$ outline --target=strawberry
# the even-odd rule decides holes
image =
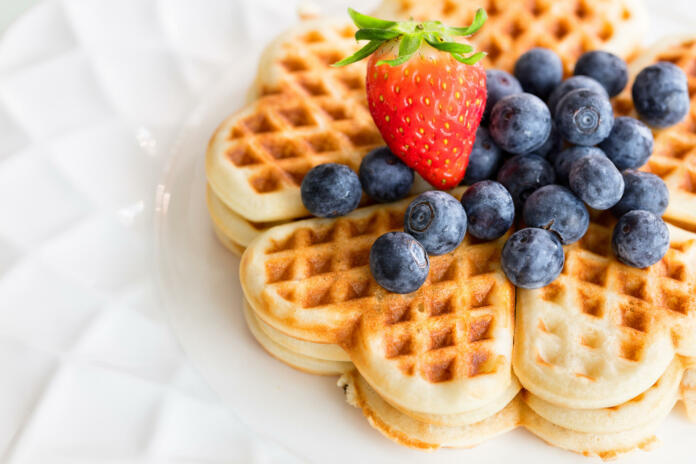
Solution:
[[[369,108],[375,123],[391,151],[436,188],[449,189],[459,184],[464,176],[475,137],[486,103],[486,77],[484,69],[478,62],[485,54],[480,53],[464,56],[474,50],[469,44],[454,41],[453,37],[470,35],[480,28],[486,20],[486,12],[479,8],[471,26],[462,28],[447,27],[436,21],[419,23],[386,21],[366,16],[349,9],[349,13],[357,26],[356,39],[371,41],[352,56],[338,62],[334,66],[343,66],[370,56],[367,67],[366,85]]]

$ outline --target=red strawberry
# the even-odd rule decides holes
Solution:
[[[462,54],[473,51],[470,45],[452,41],[451,36],[469,35],[479,29],[486,18],[485,11],[479,10],[472,25],[466,28],[450,28],[438,22],[416,23],[412,21],[400,23],[371,18],[349,10],[356,25],[361,28],[356,34],[356,39],[370,39],[369,43],[354,55],[335,65],[345,65],[372,55],[368,63],[366,80],[367,98],[372,116],[390,150],[436,188],[449,189],[457,185],[464,176],[475,137],[486,103],[486,78],[484,68],[476,62],[484,55],[479,53],[466,57]]]

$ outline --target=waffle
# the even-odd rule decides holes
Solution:
[[[339,375],[353,369],[353,365],[349,362],[325,360],[304,355],[291,350],[275,342],[266,334],[262,328],[262,322],[254,314],[249,305],[243,304],[245,317],[247,324],[252,335],[267,352],[277,359],[294,368],[307,373],[319,375]]]
[[[358,47],[353,37],[354,29],[343,21],[333,23],[324,19],[303,22],[269,47],[262,57],[254,93],[258,99],[222,123],[211,140],[206,157],[206,170],[210,186],[231,209],[249,220],[263,222],[301,217],[308,214],[300,201],[299,186],[305,173],[315,165],[330,162],[344,163],[356,169],[365,153],[383,143],[367,109],[364,88],[364,62],[340,69],[329,68],[330,64],[354,52]]]
[[[495,242],[477,243],[469,237],[452,253],[432,258],[429,278],[420,290],[407,295],[393,294],[381,288],[372,278],[368,265],[369,250],[374,240],[385,232],[402,229],[404,212],[411,199],[400,202],[363,208],[339,219],[312,219],[278,226],[261,235],[245,252],[240,267],[240,278],[246,297],[257,315],[274,328],[292,337],[317,343],[337,343],[345,349],[362,374],[389,402],[407,410],[433,414],[452,414],[477,409],[499,397],[511,382],[510,358],[512,347],[514,289],[500,269],[499,256],[505,237]]]
[[[667,254],[661,261],[646,269],[635,269],[619,263],[612,254],[610,238],[614,221],[607,213],[593,219],[586,235],[578,242],[566,248],[566,262],[561,276],[549,286],[535,290],[518,290],[514,361],[515,372],[524,388],[538,397],[556,405],[577,409],[611,407],[630,400],[654,384],[676,355],[691,356],[696,352],[696,300],[693,295],[696,290],[696,235],[670,225],[671,244]]]
[[[692,231],[696,231],[696,36],[689,37],[676,37],[663,40],[639,56],[629,67],[633,77],[645,67],[659,61],[670,61],[684,70],[688,78],[689,92],[691,96],[691,108],[684,121],[670,128],[654,131],[655,141],[653,154],[642,169],[660,176],[665,182],[669,190],[670,200],[667,210],[664,215],[665,219],[679,226]],[[617,99],[615,105],[617,113],[637,117],[631,101],[630,82],[626,89]]]
[[[477,409],[458,414],[428,414],[411,411],[391,405],[404,414],[419,422],[430,424],[437,426],[454,427],[469,425],[479,422],[497,413],[507,406],[521,390],[521,386],[518,380],[513,376],[512,381],[508,387],[500,396],[489,403]]]
[[[370,424],[386,437],[402,445],[419,449],[434,449],[442,447],[472,447],[509,431],[519,426],[523,426],[553,446],[584,454],[609,459],[638,448],[648,449],[658,443],[654,433],[659,425],[659,421],[651,422],[629,430],[613,433],[586,433],[570,430],[551,423],[534,412],[517,396],[500,411],[477,423],[461,426],[440,426],[421,422],[399,411],[382,398],[357,371],[350,371],[339,379],[338,386],[342,388],[349,404],[361,409]]]
[[[559,407],[538,398],[526,391],[521,396],[524,403],[522,410],[523,424],[530,431],[552,445],[587,455],[595,455],[607,460],[638,448],[646,450],[657,444],[658,440],[654,434],[679,398],[685,366],[681,359],[675,359],[658,381],[646,391],[625,403],[610,408],[592,409],[571,409]]]
[[[696,368],[690,368],[685,371],[680,388],[681,394],[689,420],[696,423]]]
[[[412,16],[417,20],[441,19],[445,24],[461,25],[470,23],[477,8],[482,7],[487,11],[489,18],[485,26],[469,39],[477,49],[485,51],[489,54],[482,62],[483,66],[511,70],[517,58],[528,49],[538,46],[552,49],[561,57],[567,74],[572,73],[575,62],[583,52],[598,49],[607,50],[626,58],[636,52],[647,26],[646,13],[640,0],[570,0],[566,1],[538,0],[521,1],[517,0],[434,0],[430,1],[404,0],[385,0],[376,12],[377,17],[393,18],[407,18]]]
[[[226,206],[208,185],[206,192],[206,197],[209,213],[215,229],[223,237],[220,241],[227,242],[231,241],[238,247],[245,248],[259,235],[264,231],[275,225],[280,224],[277,222],[252,222],[239,215]]]
[[[620,432],[600,434],[578,432],[563,428],[544,419],[522,403],[521,412],[525,428],[532,433],[551,445],[588,456],[596,456],[606,460],[615,458],[620,455],[639,449],[647,451],[656,446],[659,442],[655,433],[661,422],[649,423],[632,429]]]
[[[367,110],[364,86],[365,62],[360,62],[344,68],[330,68],[330,64],[354,52],[359,46],[353,38],[354,28],[344,21],[306,20],[274,42],[263,55],[249,105],[223,122],[211,138],[206,157],[206,172],[211,188],[230,209],[250,221],[265,222],[292,219],[308,215],[300,200],[299,187],[304,174],[315,165],[328,162],[339,162],[357,169],[362,158],[369,150],[384,143]],[[450,23],[468,22],[478,6],[487,6],[490,17],[487,25],[472,39],[489,52],[488,63],[509,70],[519,54],[536,44],[558,50],[569,68],[582,51],[595,48],[606,48],[628,57],[642,33],[642,9],[632,0],[581,0],[577,3],[542,1],[531,2],[500,1],[438,1],[435,9],[427,2],[387,0],[379,10],[387,16],[406,17],[437,14]],[[414,192],[422,191],[426,184],[414,186]]]
[[[567,429],[587,433],[611,433],[627,431],[644,425],[661,421],[672,409],[679,397],[679,390],[684,371],[681,360],[675,359],[664,374],[646,391],[625,403],[611,408],[589,409],[574,409],[563,408],[543,400],[526,391],[522,395],[524,402],[537,414],[552,423]]]
[[[213,225],[213,230],[220,243],[229,251],[235,255],[240,256],[243,254],[246,248],[228,237],[223,229],[219,228],[214,222]]]
[[[433,449],[441,447],[472,447],[517,427],[520,421],[519,401],[515,399],[497,413],[477,423],[455,427],[438,426],[420,422],[404,414],[393,407],[376,393],[372,387],[354,370],[340,377],[338,384],[344,391],[348,403],[361,409],[370,424],[388,438],[398,443],[409,447],[421,449]]]
[[[336,361],[349,362],[350,358],[344,350],[337,345],[333,344],[324,344],[309,342],[293,338],[286,335],[270,326],[259,319],[254,315],[258,323],[260,330],[271,340],[276,344],[281,346],[295,353],[314,358],[331,361]],[[244,301],[245,308],[251,309],[248,302]]]
[[[389,231],[403,230],[403,217],[412,197],[397,202],[361,208],[344,217],[333,219],[314,218],[274,227],[260,236],[244,256],[240,265],[240,282],[249,302],[261,318],[281,332],[298,339],[321,343],[336,343],[346,336],[346,326],[350,331],[360,315],[363,298],[373,299],[380,288],[372,278],[367,266],[370,246],[377,237]],[[338,277],[360,278],[359,282],[341,282],[337,289],[331,286]],[[461,187],[451,191],[458,199],[465,189]],[[328,303],[338,303],[340,307],[329,306]],[[378,295],[391,294],[380,290]]]

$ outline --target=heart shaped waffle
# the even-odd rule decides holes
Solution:
[[[519,289],[517,293],[517,314],[514,359],[514,369],[523,386],[535,395],[549,402],[571,408],[595,408],[613,406],[624,402],[646,390],[665,370],[676,354],[694,356],[696,347],[696,234],[669,225],[671,240],[669,251],[661,261],[645,269],[635,269],[620,263],[611,253],[611,233],[615,220],[605,213],[591,222],[589,230],[581,240],[565,248],[566,262],[561,276],[547,287],[534,290]]]
[[[501,271],[499,258],[504,238],[494,242],[477,243],[468,237],[453,253],[431,258],[430,276],[422,288],[408,295],[397,295],[382,289],[372,278],[368,265],[369,250],[374,240],[385,232],[402,229],[404,212],[410,200],[362,208],[340,219],[312,219],[278,226],[263,234],[250,245],[243,257],[240,268],[240,278],[246,297],[256,313],[268,324],[293,337],[319,343],[336,343],[345,349],[364,377],[393,404],[415,411],[436,414],[457,413],[482,407],[500,395],[510,383],[513,322],[514,289]]]
[[[263,71],[256,84],[258,99],[222,123],[210,141],[206,162],[206,170],[210,186],[217,196],[234,211],[249,220],[261,222],[300,217],[307,214],[300,200],[299,185],[306,172],[315,165],[328,162],[344,163],[356,169],[365,153],[383,142],[366,107],[364,87],[364,65],[359,64],[347,69],[332,69],[329,65],[357,49],[352,28],[343,22],[335,23],[323,20],[304,22],[267,49],[260,66]]]

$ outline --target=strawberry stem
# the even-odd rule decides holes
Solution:
[[[449,27],[444,25],[439,21],[416,22],[412,20],[401,22],[389,21],[368,16],[349,8],[348,14],[359,29],[355,34],[356,41],[369,40],[369,43],[352,55],[331,65],[335,67],[344,66],[361,60],[371,55],[384,43],[390,40],[400,40],[397,58],[379,61],[377,65],[386,64],[393,66],[398,66],[408,61],[418,50],[424,41],[434,48],[443,52],[449,53],[457,60],[465,64],[473,65],[483,58],[486,54],[482,52],[470,54],[474,50],[472,46],[454,41],[452,37],[472,35],[480,29],[488,18],[484,9],[479,8],[476,12],[473,22],[467,27]]]

